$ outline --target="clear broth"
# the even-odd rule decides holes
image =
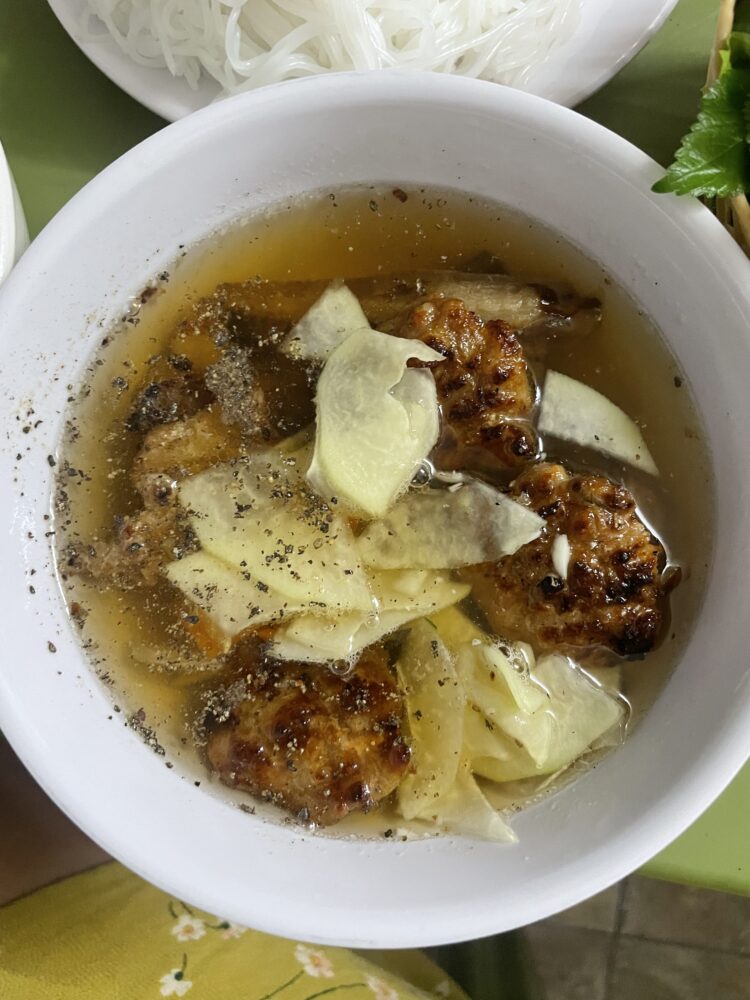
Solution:
[[[671,621],[660,645],[643,660],[622,660],[622,690],[631,707],[631,726],[654,700],[677,661],[700,607],[710,542],[712,516],[710,467],[689,385],[656,329],[602,268],[553,233],[508,209],[450,192],[370,188],[329,193],[282,205],[188,250],[135,301],[128,315],[106,338],[91,363],[78,401],[74,404],[60,458],[67,501],[56,517],[62,545],[72,538],[106,538],[116,516],[136,510],[138,501],[127,474],[137,448],[122,426],[137,391],[148,378],[148,359],[162,351],[190,306],[220,285],[255,278],[277,281],[347,278],[445,268],[465,271],[488,255],[521,281],[572,287],[581,295],[602,300],[603,323],[594,335],[578,341],[562,336],[550,341],[545,364],[599,389],[639,422],[662,474],[657,479],[592,453],[561,447],[547,453],[573,468],[603,473],[625,484],[635,495],[642,516],[667,548],[669,562],[682,568],[681,582],[671,597]],[[177,676],[151,672],[131,657],[133,645],[160,641],[164,614],[172,602],[167,585],[151,594],[103,590],[62,572],[62,586],[96,670],[112,690],[117,709],[112,716],[133,726],[156,751],[190,780],[205,780],[207,773],[191,737],[198,697],[207,682],[186,683]],[[335,830],[376,831],[389,824],[387,810],[340,825]],[[290,431],[305,421],[307,402],[294,409],[294,391],[285,390]],[[222,790],[237,802],[253,803],[249,796]],[[71,468],[84,474],[64,474]]]

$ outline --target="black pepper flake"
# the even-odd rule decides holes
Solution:
[[[56,462],[54,456],[50,455],[47,456],[47,462],[49,466],[53,468],[56,466]]]
[[[144,305],[157,293],[158,289],[156,285],[150,284],[145,287],[137,297],[138,304]]]
[[[683,381],[681,377],[677,376],[675,376],[673,380],[675,388],[681,388],[683,384]]]
[[[402,203],[405,203],[408,199],[408,194],[402,189],[397,187],[392,190],[392,193],[395,198]]]
[[[47,644],[48,651],[53,654],[57,652],[57,648],[55,644],[51,641],[48,641]]]
[[[186,355],[171,355],[168,359],[169,364],[176,370],[182,372],[187,372],[191,371],[193,366],[191,361]]]
[[[158,741],[155,731],[145,723],[146,714],[144,709],[140,708],[137,712],[133,713],[125,722],[126,725],[141,737],[144,743],[155,753],[159,756],[165,756],[165,750]],[[114,706],[116,711],[119,711],[118,706]]]

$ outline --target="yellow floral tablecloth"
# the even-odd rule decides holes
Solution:
[[[268,936],[199,911],[160,892],[118,864],[111,863],[46,888],[0,909],[0,999],[5,1000],[141,1000],[188,996],[190,1000],[313,1000],[324,997],[345,1000],[467,1000],[466,995],[420,952],[377,953],[377,963],[345,949],[324,948]]]

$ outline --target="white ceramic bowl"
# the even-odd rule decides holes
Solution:
[[[750,618],[750,469],[745,454],[750,408],[750,265],[713,217],[698,204],[649,193],[659,168],[632,146],[574,113],[511,90],[456,78],[383,73],[373,77],[339,76],[281,85],[216,105],[160,132],[116,162],[67,205],[28,251],[0,295],[3,518],[6,528],[0,537],[4,651],[0,685],[0,725],[30,770],[64,810],[110,852],[149,880],[208,910],[280,935],[357,946],[411,946],[477,937],[534,921],[584,898],[632,871],[686,828],[730,780],[749,754],[750,724],[746,623]],[[407,843],[350,841],[316,837],[244,814],[172,772],[128,729],[111,721],[109,698],[89,669],[66,618],[52,573],[47,519],[52,475],[45,457],[56,448],[69,390],[106,325],[153,274],[169,263],[177,247],[281,198],[335,185],[387,181],[405,185],[452,186],[523,207],[600,260],[662,328],[696,392],[712,451],[717,484],[716,535],[707,598],[685,656],[656,704],[625,745],[567,789],[517,816],[517,847],[447,838]]]
[[[675,6],[677,0],[581,0],[580,21],[569,40],[557,48],[528,74],[522,90],[573,107],[599,89],[636,55],[661,26]],[[140,65],[124,53],[103,28],[101,34],[87,37],[82,29],[89,0],[49,0],[50,5],[66,31],[89,59],[118,86],[149,109],[171,121],[204,107],[217,98],[220,89],[213,79],[202,76],[196,90],[191,89],[183,78],[175,78],[165,69],[156,69]]]

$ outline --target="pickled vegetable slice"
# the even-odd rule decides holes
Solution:
[[[548,371],[545,378],[539,417],[539,429],[542,433],[594,449],[651,474],[658,475],[658,469],[638,426],[622,409],[596,390],[559,372]]]
[[[414,473],[436,443],[439,432],[439,414],[434,380],[428,371],[407,369],[407,362],[414,358],[427,362],[441,362],[442,356],[419,341],[405,340],[368,330],[359,330],[348,337],[330,356],[319,378],[316,400],[317,417],[315,449],[307,479],[320,496],[344,501],[354,510],[369,517],[382,517],[408,485]]]
[[[456,489],[432,489],[409,493],[398,501],[386,517],[369,525],[358,539],[358,546],[364,564],[386,569],[415,567],[429,569],[461,567],[496,560],[511,554],[540,535],[545,521],[535,513],[492,487],[477,481],[456,484]]]
[[[278,630],[270,648],[271,655],[279,659],[319,662],[354,659],[363,649],[411,621],[429,615],[463,599],[469,592],[468,585],[456,583],[443,576],[430,575],[420,586],[416,593],[400,592],[396,581],[388,581],[389,574],[383,573],[373,579],[374,589],[379,610],[375,613],[346,613],[334,617],[308,614],[301,615]]]
[[[367,612],[374,608],[372,593],[358,557],[351,530],[345,518],[309,490],[302,479],[300,454],[288,454],[273,449],[249,455],[245,460],[219,466],[186,480],[180,487],[180,503],[189,510],[193,527],[203,549],[222,560],[239,573],[248,573],[294,604],[315,602],[318,609],[333,612],[355,610]]]
[[[302,360],[325,361],[335,348],[353,332],[362,328],[369,329],[369,323],[357,298],[343,282],[332,282],[284,339],[280,349],[292,357]]]
[[[465,695],[456,672],[452,657],[442,642],[434,625],[422,618],[412,624],[409,635],[402,648],[397,665],[399,679],[405,697],[412,755],[413,769],[402,781],[397,791],[400,813],[409,820],[434,805],[436,800],[447,793],[456,780],[462,750]]]
[[[421,812],[418,818],[431,821],[444,828],[447,832],[495,842],[516,842],[518,838],[512,829],[497,810],[490,803],[479,786],[467,762],[461,762],[454,783],[446,793]]]
[[[221,632],[232,638],[247,630],[280,620],[303,609],[307,605],[292,602],[247,572],[241,571],[205,551],[199,551],[167,565],[164,570],[168,579],[184,593],[186,597],[201,609]]]

